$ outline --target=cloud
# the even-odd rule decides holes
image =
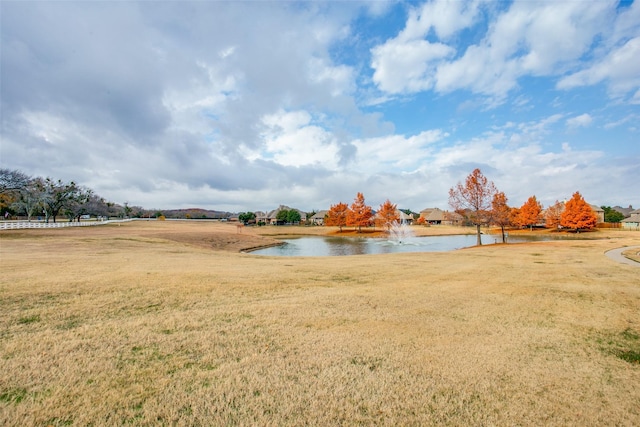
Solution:
[[[640,61],[637,60],[640,56],[640,37],[636,37],[626,42],[621,46],[616,48],[599,61],[588,68],[579,71],[563,78],[558,82],[557,87],[560,89],[572,89],[577,87],[596,84],[606,80],[611,97],[621,97],[632,91],[638,90],[640,86]]]
[[[375,70],[373,80],[381,90],[391,93],[416,92],[431,89],[435,81],[433,78],[438,62],[454,53],[453,49],[441,43],[433,43],[423,40],[413,40],[409,41],[391,41],[372,49],[372,66]]]
[[[249,154],[249,158],[254,156],[266,159],[270,159],[279,164],[287,166],[321,165],[325,169],[336,169],[339,161],[339,147],[333,135],[320,126],[311,124],[312,117],[307,111],[286,112],[280,111],[263,117],[264,130],[260,135],[265,141],[264,149],[259,153]]]
[[[478,2],[469,3],[442,1],[426,2],[421,8],[412,9],[407,20],[404,30],[395,38],[387,40],[384,44],[374,47],[371,51],[372,56],[371,65],[374,70],[373,80],[381,90],[390,93],[417,92],[431,89],[435,82],[434,76],[439,63],[455,54],[455,49],[447,44],[430,42],[424,39],[432,30],[441,38],[446,39],[472,23],[478,11]]]
[[[382,91],[392,93],[406,92],[413,93],[432,89],[441,94],[463,89],[493,98],[492,104],[497,105],[503,102],[508,93],[517,88],[519,79],[526,76],[556,76],[579,64],[582,56],[589,50],[594,40],[612,21],[616,11],[613,3],[597,2],[587,8],[579,2],[514,2],[505,11],[490,3],[434,1],[425,3],[421,9],[411,11],[404,28],[397,36],[372,49],[372,67],[374,71],[374,81]],[[453,35],[475,27],[482,12],[491,18],[486,31],[478,42],[461,46],[462,36],[452,40]]]
[[[460,1],[436,0],[437,1],[425,2],[420,8],[416,8],[411,10],[404,29],[400,34],[397,39],[406,41],[420,39],[428,35],[432,29],[436,36],[441,39],[448,39],[454,35],[459,31],[472,25],[478,17],[480,1],[474,1],[464,2]]]
[[[567,127],[571,128],[586,127],[590,125],[592,123],[593,119],[589,114],[585,113],[585,114],[580,115],[566,120],[566,123]]]
[[[447,206],[447,190],[479,166],[516,202],[535,191],[541,200],[572,193],[577,182],[596,194],[622,198],[633,191],[624,187],[639,170],[632,143],[624,159],[588,147],[604,147],[599,140],[635,141],[634,114],[627,103],[640,103],[636,65],[639,2],[616,8],[613,2],[597,2],[587,8],[579,2],[426,2],[415,7],[396,2],[163,2],[7,2],[2,5],[0,36],[2,167],[21,169],[30,174],[79,181],[109,200],[157,208],[200,206],[227,210],[268,209],[281,203],[305,209],[324,208],[340,200],[348,202],[361,190],[374,206],[388,199],[405,207]],[[616,99],[615,110],[592,93],[583,96],[585,86],[603,84]],[[596,111],[607,125],[585,129],[590,116],[569,111]],[[598,106],[576,104],[585,99],[597,99]],[[611,174],[620,182],[611,190]]]
[[[358,149],[356,159],[350,167],[362,172],[375,173],[398,173],[402,171],[412,171],[418,169],[432,150],[431,145],[448,137],[448,133],[438,129],[424,131],[414,136],[394,135],[356,140],[352,144]]]

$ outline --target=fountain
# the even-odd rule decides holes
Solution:
[[[406,222],[402,221],[394,221],[390,224],[389,233],[389,241],[395,244],[405,244],[410,243],[413,238],[416,236]]]

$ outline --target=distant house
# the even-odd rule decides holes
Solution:
[[[454,225],[458,226],[463,225],[464,221],[464,217],[461,215],[455,212],[444,211],[442,223],[445,224],[450,225]]]
[[[400,219],[400,223],[409,224],[409,225],[413,223],[414,217],[413,219],[413,215],[407,214],[404,212],[400,210],[396,210],[396,215],[397,213]]]
[[[621,221],[621,225],[623,229],[634,230],[640,230],[640,209],[631,212],[629,217]]]
[[[256,217],[256,223],[260,224],[264,224],[268,223],[268,219],[267,214],[266,212],[259,211],[255,211],[254,213]]]
[[[601,207],[591,204],[590,205],[597,219],[597,223],[604,223],[605,221],[604,211]]]
[[[278,225],[277,215],[280,211],[285,210],[289,211],[290,210],[295,210],[299,213],[301,218],[300,222],[305,222],[307,218],[306,213],[298,209],[287,207],[289,206],[281,205],[278,208],[271,211],[267,214],[266,223],[273,225]]]
[[[398,218],[400,223],[405,224],[411,225],[412,224],[414,219],[413,215],[407,214],[401,210],[397,209],[396,208],[395,213]],[[377,219],[380,218],[379,213],[379,211],[372,211],[373,215],[374,214],[373,218],[374,222],[377,222]]]
[[[424,222],[427,224],[442,224],[445,219],[445,212],[438,208],[425,208],[420,213],[420,218],[424,218]]]
[[[616,206],[612,208],[613,210],[618,212],[622,214],[626,218],[628,218],[634,211],[633,207],[630,204],[628,208],[623,208],[619,206]]]
[[[311,223],[315,225],[324,225],[324,219],[326,215],[329,212],[326,210],[320,210],[310,218]]]

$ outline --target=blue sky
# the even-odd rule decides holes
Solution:
[[[640,207],[640,9],[638,2],[596,1],[471,1],[191,2],[4,2],[0,3],[1,167],[21,170],[29,174],[79,182],[111,201],[152,208],[198,207],[234,211],[270,210],[282,203],[305,210],[322,209],[341,201],[350,203],[359,191],[374,208],[388,199],[404,208],[448,207],[448,190],[478,166],[507,196],[511,205],[520,206],[533,194],[546,206],[580,191],[590,203]]]

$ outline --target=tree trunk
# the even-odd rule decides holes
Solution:
[[[478,246],[482,245],[481,239],[481,235],[480,224],[476,224],[477,230],[477,244]]]
[[[502,243],[506,243],[506,239],[504,225],[501,226],[502,239]]]

